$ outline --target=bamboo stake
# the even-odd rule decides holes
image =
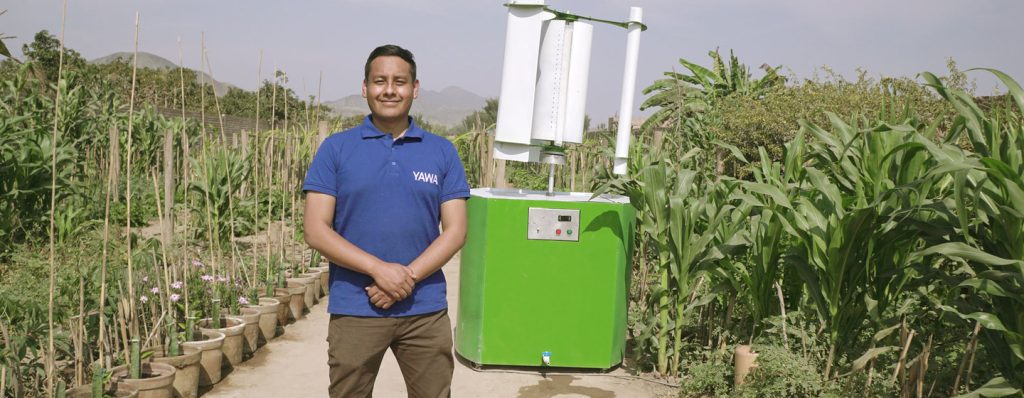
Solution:
[[[784,346],[788,351],[789,348],[787,330],[787,320],[786,311],[783,293],[781,286],[777,281],[775,285],[777,296],[778,297],[782,320],[782,334]]]
[[[127,252],[128,287],[128,295],[130,298],[128,305],[129,316],[131,316],[131,329],[132,335],[138,335],[139,329],[135,309],[134,273],[132,249],[131,228],[131,216],[132,212],[131,203],[131,173],[133,138],[133,130],[134,104],[136,84],[139,22],[139,13],[136,11],[135,26],[135,33],[131,90],[130,94],[128,135],[126,155],[126,230]]]
[[[925,346],[924,351],[920,356],[920,361],[918,364],[918,371],[916,383],[916,392],[917,398],[923,398],[924,381],[928,366],[931,348],[933,341],[933,335],[930,334],[927,342]]]
[[[256,112],[255,133],[258,137],[259,132],[260,124],[259,126],[260,118],[260,104],[262,84],[262,71],[263,51],[261,48],[259,52],[258,71],[257,87],[256,96]]]
[[[254,151],[259,160],[260,149],[262,148],[260,138],[260,105],[262,85],[262,71],[263,51],[261,48],[259,52],[256,100],[256,119],[254,137],[255,142]],[[257,226],[254,232],[254,238],[258,233],[258,227],[260,224],[260,216],[259,207],[261,191],[260,190],[260,168],[259,170],[260,161],[254,162],[255,169],[253,173],[254,179],[253,189],[256,195],[255,201],[256,205],[254,224]],[[252,255],[253,266],[252,267],[252,286],[258,285],[258,259],[255,242],[254,240],[250,247]]]
[[[316,125],[320,125],[321,103],[321,93],[323,77],[323,70],[319,71],[318,87],[316,103],[315,110],[315,115]]]
[[[163,279],[162,283],[158,282],[158,285],[162,286],[162,290],[160,294],[160,301],[163,313],[173,306],[169,300],[170,281],[171,277],[169,273],[169,268],[167,250],[167,244],[161,242],[161,250],[163,270]],[[155,171],[151,171],[157,212],[159,218],[163,219],[164,212],[159,200],[160,192]],[[154,330],[163,330],[157,326],[161,323],[154,323]],[[168,242],[172,241],[168,238]],[[169,213],[167,218],[170,218]],[[154,259],[154,264],[157,264]]]
[[[183,58],[183,53],[180,35],[177,38],[179,57],[180,92],[181,100],[181,120],[183,129],[182,130],[183,151],[182,168],[182,174],[186,179],[185,186],[187,191],[188,183],[188,177],[190,173],[189,161],[189,140],[185,129],[186,121],[186,114],[185,110],[186,106]]]
[[[291,180],[292,152],[293,144],[292,140],[291,127],[289,123],[289,114],[288,97],[285,95],[285,113],[284,126],[285,146],[284,161],[285,165],[284,172],[285,173],[283,182],[285,190],[291,200]],[[287,258],[287,249],[285,245],[285,215],[286,211],[282,211],[281,218],[282,227],[281,242],[281,258],[283,262]],[[292,199],[292,214],[294,214],[294,202]]]
[[[906,357],[910,346],[913,339],[915,335],[915,331],[911,330],[904,344],[900,354],[897,366],[894,372],[893,378],[893,382],[897,382],[901,385],[903,385],[903,381],[902,379],[904,375],[903,368],[906,362]]]
[[[47,393],[52,397],[54,393],[55,362],[54,321],[54,315],[55,275],[56,271],[55,262],[55,239],[54,235],[55,223],[56,191],[57,171],[56,167],[57,139],[61,95],[59,82],[63,74],[64,42],[64,36],[67,5],[67,0],[64,0],[62,7],[58,70],[57,78],[58,82],[56,96],[54,104],[54,116],[51,140],[51,187],[49,227],[49,285],[48,292],[49,296],[48,303],[48,348],[46,362]]]
[[[186,106],[184,78],[183,55],[180,36],[178,36],[179,64],[180,80],[181,102],[182,139],[183,143],[182,175],[184,179],[183,186],[185,187],[186,199],[190,207],[193,205],[193,198],[191,190],[189,188],[191,176],[191,169],[189,164],[190,158],[190,145],[188,136],[185,128],[186,122],[185,110]],[[185,285],[184,295],[184,301],[185,315],[189,314],[190,302],[187,287]],[[186,265],[182,274],[182,280],[187,283],[190,272],[190,267]],[[191,214],[187,219],[185,227],[186,234],[191,230],[192,218]]]
[[[201,132],[205,138],[206,134],[206,121],[205,108],[206,110],[205,101],[205,90],[206,86],[205,81],[205,74],[201,72],[205,63],[205,58],[206,54],[205,49],[205,31],[201,31],[201,48],[200,73],[198,73],[200,80],[200,95],[201,103],[200,109],[201,117]]]
[[[969,361],[973,365],[974,352],[976,351],[977,339],[980,332],[981,326],[980,322],[976,322],[970,341],[967,345],[965,353],[958,368],[954,384],[949,396],[956,396],[959,388],[962,375]],[[971,369],[968,368],[967,373],[967,385],[969,389]]]
[[[230,232],[229,239],[230,260],[231,258],[230,270],[225,274],[230,274],[232,278],[236,278],[237,261],[236,257],[237,247],[234,240],[235,232],[235,223],[233,201],[234,193],[229,191],[227,197],[229,209],[229,228]],[[221,134],[222,145],[227,145],[226,138],[226,134],[223,117],[223,112],[219,103],[219,98],[215,95],[214,97],[216,108],[218,112]],[[205,61],[208,74],[213,78],[213,73],[205,45],[204,40],[203,47]],[[233,188],[233,180],[230,165],[226,169],[228,177],[228,186]]]
[[[200,73],[201,79],[201,105],[202,128],[203,161],[204,173],[206,181],[210,181],[209,158],[209,139],[206,132],[205,109],[205,74]],[[209,197],[209,186],[204,192],[204,198],[206,207],[208,238],[210,246],[210,250],[213,250],[215,259],[212,268],[215,275],[219,273],[220,261],[219,238],[217,241],[217,245],[215,250],[213,235],[213,220],[211,216],[211,203]],[[205,32],[201,32],[201,60],[200,71],[205,63],[206,52],[205,49]]]
[[[277,122],[276,113],[276,99],[278,83],[278,73],[279,71],[275,65],[274,72],[274,83],[272,87],[272,98],[271,121],[271,130],[276,130],[276,120]]]
[[[111,154],[108,160],[108,172],[106,180],[105,206],[103,234],[103,244],[101,264],[101,284],[99,304],[99,348],[100,356],[104,362],[102,367],[107,368],[111,366],[108,355],[106,333],[106,318],[105,313],[107,280],[106,276],[109,244],[110,214],[111,197],[112,191],[117,188],[112,186],[113,180],[120,172],[119,168],[114,167],[115,156],[118,156],[119,151],[116,144],[119,140],[119,134],[111,140],[110,148]],[[114,136],[117,128],[111,125],[110,131],[112,136]]]
[[[79,287],[79,314],[76,335],[77,339],[75,347],[76,357],[80,359],[75,361],[75,385],[81,385],[84,376],[83,361],[84,357],[83,352],[83,345],[85,329],[84,321],[85,315],[85,284],[80,260],[78,261]]]
[[[215,106],[217,110],[221,136],[221,140],[224,145],[227,145],[226,136],[227,132],[225,130],[223,117],[224,115],[219,103],[219,98],[215,93],[214,98]],[[212,80],[214,75],[210,63],[207,50],[205,46],[205,34],[203,37],[203,42],[202,46],[203,50],[203,57],[206,69]]]

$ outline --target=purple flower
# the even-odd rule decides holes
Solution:
[[[170,297],[169,297],[172,302],[178,302],[181,296],[178,294],[171,294]]]
[[[214,277],[210,275],[203,275],[200,277],[202,281],[210,282],[214,280]]]
[[[171,286],[173,289],[181,289],[183,286],[183,282],[179,281],[176,281],[172,283]]]
[[[192,265],[195,267],[203,267],[204,265],[201,261],[197,259],[193,259],[192,261]]]
[[[144,295],[140,297],[140,302],[145,303],[147,303],[149,300],[147,296]]]
[[[147,282],[147,283],[149,282],[149,278],[148,276],[144,276],[142,279],[143,282]]]
[[[150,292],[153,294],[159,294],[160,290],[158,287],[154,287],[150,289]]]
[[[249,300],[245,297],[244,296],[240,296],[238,299],[239,304],[242,305],[247,305],[249,304]]]

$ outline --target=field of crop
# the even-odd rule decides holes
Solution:
[[[627,195],[638,214],[629,309],[630,364],[637,371],[678,384],[682,397],[733,396],[1021,396],[1024,378],[1024,89],[1010,77],[989,69],[1007,89],[1005,96],[975,97],[966,75],[951,62],[947,77],[924,73],[916,80],[830,77],[799,82],[767,66],[759,78],[734,57],[712,52],[707,68],[689,60],[643,91],[652,114],[635,132],[627,177],[610,173],[610,133],[593,132],[587,144],[570,148],[556,179],[556,189]],[[319,257],[302,247],[301,180],[321,138],[357,121],[330,117],[314,98],[302,100],[284,86],[287,76],[278,70],[254,93],[239,91],[219,97],[190,70],[136,70],[127,62],[91,66],[44,31],[26,49],[27,60],[0,62],[0,366],[0,392],[5,397],[40,397],[99,380],[115,366],[136,361],[136,347],[173,346],[194,339],[196,325],[207,317],[216,329],[223,310],[232,314],[289,286],[288,279],[320,265]],[[489,156],[497,101],[493,101],[451,132],[473,186],[545,187],[547,174],[542,166],[495,162]],[[749,346],[759,355],[744,383],[734,387],[734,351]],[[227,131],[217,114],[254,119],[254,130]],[[158,114],[155,105],[201,113],[201,120]]]

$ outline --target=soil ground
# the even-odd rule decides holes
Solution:
[[[284,333],[259,350],[253,358],[239,365],[222,381],[204,394],[202,398],[255,398],[326,397],[328,384],[327,349],[326,337],[328,318],[325,299],[320,301],[304,319],[287,327]],[[623,366],[606,373],[578,372],[541,374],[538,368],[510,368],[475,370],[457,356],[452,387],[452,397],[516,397],[520,398],[587,397],[597,398],[668,397],[676,396],[676,389],[649,379],[632,376]],[[376,381],[374,397],[406,397],[407,393],[399,367],[389,350],[385,357]],[[448,282],[448,298],[453,326],[457,318],[459,271],[459,258],[457,254],[443,269]]]

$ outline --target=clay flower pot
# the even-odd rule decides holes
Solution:
[[[328,264],[313,268],[321,272],[320,276],[321,280],[321,291],[320,295],[325,296],[329,294],[330,272],[330,265]]]
[[[128,365],[122,365],[112,369],[112,377],[120,383],[126,384],[134,387],[138,389],[138,398],[174,398],[174,390],[173,386],[176,370],[174,366],[162,363],[144,362],[141,367],[141,378],[137,379],[130,379]]]
[[[201,351],[199,386],[210,386],[220,381],[222,377],[221,371],[223,360],[223,354],[222,349],[225,338],[224,334],[216,331],[202,332],[205,340],[185,342],[181,344],[184,347],[190,347],[195,348]]]
[[[112,396],[118,398],[138,398],[138,389],[123,383],[115,383],[114,385],[104,390],[105,396]],[[70,389],[66,390],[66,398],[92,398],[91,385],[83,385]]]
[[[735,349],[735,355],[734,359],[735,363],[734,376],[734,386],[738,386],[742,385],[747,374],[755,367],[757,367],[756,360],[759,354],[752,351],[752,347],[748,345],[738,345]]]
[[[314,288],[314,283],[319,280],[319,277],[300,276],[287,279],[289,286],[291,286],[294,281],[298,284],[305,285],[306,289],[304,293],[304,303],[306,309],[311,309],[316,304],[314,296],[316,295]]]
[[[154,362],[167,364],[173,366],[177,369],[174,380],[173,385],[175,392],[175,398],[194,398],[198,397],[198,389],[201,370],[201,365],[202,351],[195,347],[189,346],[185,346],[181,347],[182,355],[170,357],[166,356],[164,350],[163,346],[156,346],[146,351],[152,352],[151,360]]]
[[[313,279],[310,295],[313,299],[313,304],[319,303],[320,293],[322,289],[321,284],[321,272],[313,270],[311,270],[308,272],[300,275],[300,277],[305,277]]]
[[[240,318],[244,321],[243,340],[243,355],[247,358],[252,356],[258,348],[258,341],[260,333],[259,323],[260,317],[259,310],[244,307],[239,309],[240,314],[229,314],[229,310],[223,308],[222,313],[232,317]]]
[[[210,327],[212,320],[208,318],[201,319],[198,325],[201,332],[220,332],[225,336],[223,344],[221,348],[224,358],[228,361],[221,366],[230,370],[236,365],[242,362],[242,358],[244,347],[244,336],[245,322],[240,318],[228,316],[222,316],[220,322],[222,327],[217,329],[211,329]]]
[[[288,323],[291,312],[290,305],[292,294],[284,288],[279,288],[275,290],[274,300],[275,299],[279,301],[278,314],[278,325],[283,329]]]
[[[252,305],[249,307],[257,311],[259,315],[258,322],[258,329],[259,333],[257,342],[260,347],[276,337],[276,329],[278,321],[278,310],[281,305],[277,299],[264,297],[259,299],[259,305]]]
[[[288,279],[288,287],[283,289],[290,294],[289,306],[291,318],[296,321],[304,317],[304,311],[306,307],[305,302],[305,294],[308,284],[296,279]]]

